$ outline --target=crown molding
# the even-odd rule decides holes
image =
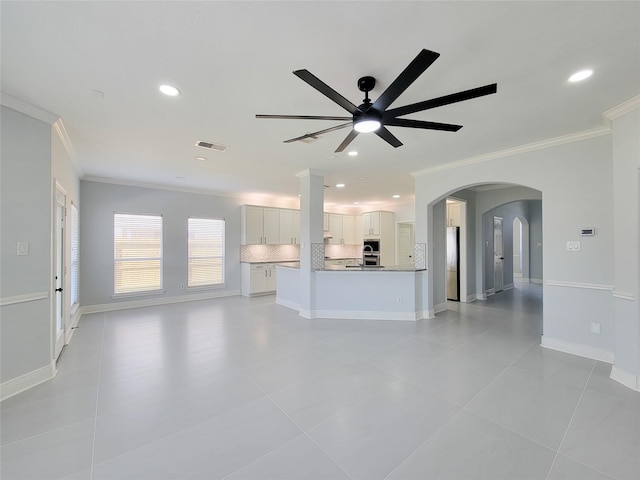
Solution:
[[[409,172],[413,178],[444,171],[464,167],[506,157],[544,149],[610,134],[611,128],[605,125],[596,128],[541,141],[515,147],[461,160],[426,168],[415,172]]]
[[[228,194],[221,192],[216,192],[209,190],[185,187],[173,186],[158,184],[154,184],[142,182],[118,179],[107,177],[83,176],[82,181],[111,184],[116,185],[151,189],[171,191],[185,193],[197,194],[218,197],[233,198],[231,199],[241,200],[242,194]]]
[[[0,92],[0,103],[1,105],[42,121],[51,125],[55,123],[60,117],[52,113],[13,97],[3,92]]]
[[[640,95],[635,97],[634,97],[611,109],[606,111],[602,114],[609,120],[613,120],[634,110],[640,108]]]
[[[77,156],[74,148],[70,138],[63,123],[62,118],[58,118],[53,124],[52,126],[64,148],[75,171],[78,177],[81,179],[83,178],[83,172],[80,166],[77,161]]]

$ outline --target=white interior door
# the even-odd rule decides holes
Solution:
[[[65,318],[64,285],[64,229],[65,207],[65,195],[60,191],[56,189],[55,237],[55,244],[54,248],[55,254],[55,261],[53,302],[54,304],[54,358],[58,358],[64,346],[65,338]]]
[[[414,233],[413,224],[409,223],[398,223],[398,265],[410,265],[414,264]]]
[[[503,266],[504,262],[503,247],[503,218],[499,217],[494,217],[494,284],[494,291],[497,292],[504,290],[504,285]]]

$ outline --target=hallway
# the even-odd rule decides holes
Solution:
[[[609,379],[610,365],[541,348],[542,286],[525,284],[472,304],[449,303],[449,311],[419,322],[304,319],[291,310],[274,304],[274,297],[237,297],[84,315],[70,345],[63,353],[56,378],[1,403],[2,479],[155,479],[178,478],[211,479],[477,479],[635,479],[640,477],[640,395]]]

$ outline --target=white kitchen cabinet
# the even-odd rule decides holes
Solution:
[[[330,214],[325,214],[328,218],[328,229],[333,237],[329,240],[329,244],[351,244],[349,245],[357,244],[355,228],[355,216],[347,215],[328,213]]]
[[[279,209],[266,207],[243,205],[241,209],[241,242],[246,245],[251,244],[278,244],[280,239],[279,223],[280,219],[280,214]]]
[[[372,236],[380,236],[381,220],[381,212],[369,212],[363,214],[363,234],[365,238]]]
[[[342,215],[338,214],[329,214],[329,230],[332,236],[329,240],[329,244],[343,244],[343,224]]]
[[[279,213],[279,244],[300,244],[300,212],[297,210],[281,209]]]
[[[249,296],[272,293],[276,291],[276,269],[275,264],[247,264],[245,262],[242,266],[242,295]]]
[[[446,207],[447,217],[447,226],[461,226],[461,209],[459,203],[447,203]]]

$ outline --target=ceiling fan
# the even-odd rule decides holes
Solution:
[[[392,146],[397,148],[403,144],[385,127],[392,126],[457,132],[463,126],[450,124],[400,118],[405,115],[441,106],[495,93],[497,89],[496,83],[408,105],[388,110],[386,109],[439,57],[438,53],[423,49],[378,98],[372,103],[367,94],[375,87],[375,78],[368,76],[360,78],[357,83],[359,90],[366,93],[362,105],[355,105],[305,69],[293,71],[295,75],[349,112],[353,116],[272,115],[257,114],[255,118],[321,120],[348,121],[342,124],[287,140],[283,143],[287,143],[315,138],[319,135],[346,128],[352,127],[351,131],[334,152],[341,152],[361,133],[373,132]]]

